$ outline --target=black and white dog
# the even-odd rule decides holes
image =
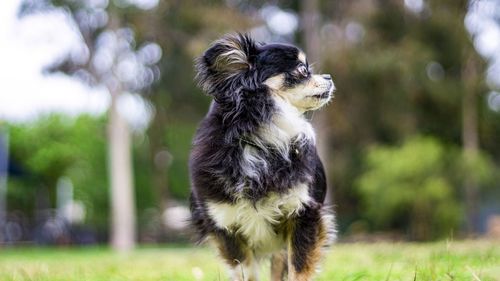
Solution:
[[[305,54],[295,46],[280,44],[257,44],[247,35],[238,34],[216,41],[196,62],[200,86],[214,98],[208,113],[202,122],[194,139],[190,162],[190,169],[192,185],[191,201],[192,223],[200,235],[200,241],[207,239],[215,244],[221,256],[230,267],[231,280],[240,281],[259,280],[258,262],[267,257],[271,257],[271,281],[289,280],[300,281],[310,280],[322,256],[322,252],[334,237],[333,216],[328,214],[323,205],[326,191],[326,182],[324,169],[315,149],[315,134],[311,125],[303,116],[304,112],[317,109],[324,105],[331,99],[334,86],[330,75],[315,75],[311,73]]]

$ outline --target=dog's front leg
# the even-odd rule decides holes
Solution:
[[[226,230],[221,229],[214,232],[211,237],[212,242],[213,242],[218,250],[220,256],[222,257],[229,268],[230,281],[259,281],[258,268],[258,262],[252,253],[248,248],[243,238],[236,234],[230,233]]]
[[[317,205],[309,206],[297,218],[288,240],[288,281],[310,281],[316,270],[318,264],[322,258],[324,249],[329,244],[329,224],[324,217],[322,217],[321,207],[318,203]]]

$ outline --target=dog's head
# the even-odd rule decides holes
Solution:
[[[257,44],[247,35],[239,34],[234,36],[228,36],[214,43],[202,56],[198,58],[196,63],[200,84],[208,94],[214,95],[216,102],[234,101],[238,99],[242,91],[254,91],[265,88],[272,98],[278,98],[294,106],[298,111],[303,112],[320,108],[329,101],[335,88],[330,75],[326,74],[319,75],[312,73],[305,54],[301,50],[294,46],[282,44]]]

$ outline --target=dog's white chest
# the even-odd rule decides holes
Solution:
[[[291,189],[289,193],[280,195],[273,193],[253,204],[251,201],[244,199],[239,200],[236,204],[208,202],[207,206],[210,216],[215,222],[218,227],[227,229],[238,233],[244,236],[251,247],[272,252],[275,247],[283,247],[282,237],[279,237],[275,231],[275,227],[285,218],[289,217],[301,210],[311,199],[308,193],[308,188],[306,184],[301,184]]]

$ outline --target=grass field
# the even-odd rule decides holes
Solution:
[[[162,248],[141,248],[129,254],[123,255],[116,254],[106,248],[73,248],[65,249],[43,248],[0,248],[0,281],[23,280],[64,281],[74,280],[89,281],[114,281],[129,280],[146,281],[225,280],[226,271],[211,249],[203,247],[199,248],[179,247],[166,247]],[[500,241],[469,241],[465,242],[440,242],[420,244],[408,243],[350,244],[336,244],[324,262],[322,272],[317,275],[316,281],[348,280],[500,280]],[[262,264],[263,280],[268,280],[268,264]]]

